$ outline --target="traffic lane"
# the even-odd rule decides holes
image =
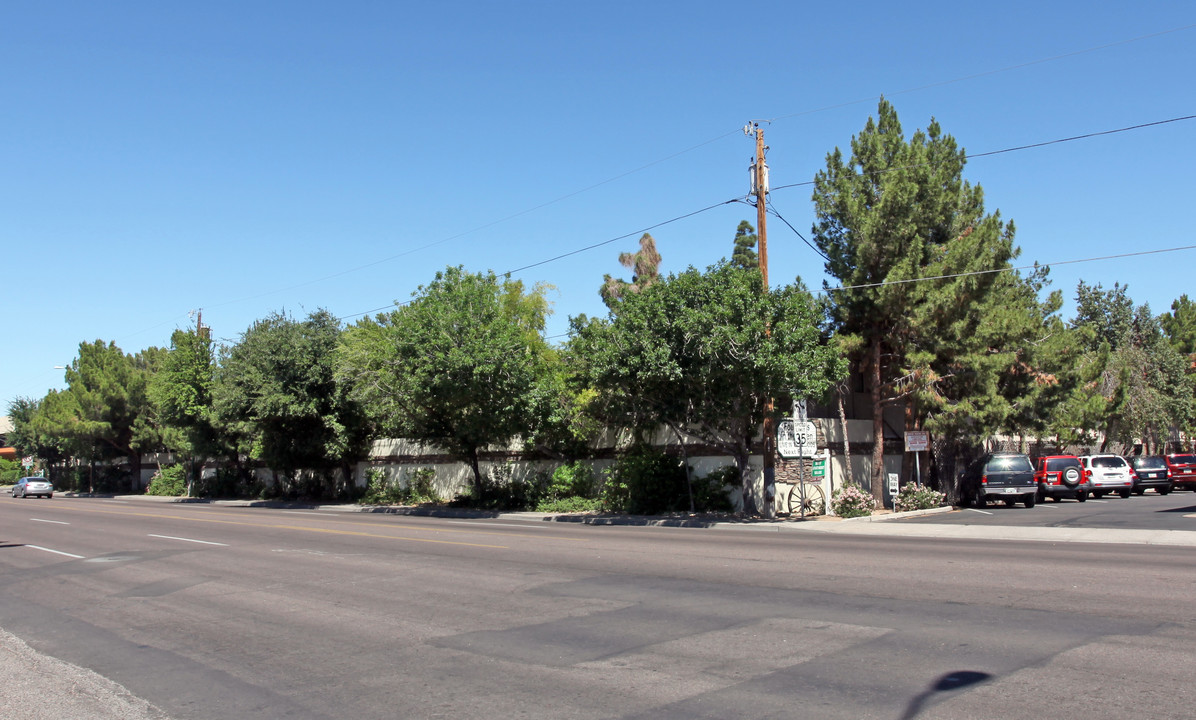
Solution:
[[[936,572],[932,543],[861,542],[667,529],[593,529],[598,546],[551,542],[496,554],[469,546],[461,558],[412,552],[377,553],[372,535],[313,535],[323,543],[277,557],[253,537],[267,533],[276,544],[295,529],[236,523],[228,547],[181,553],[160,562],[177,575],[212,575],[206,583],[169,589],[136,576],[154,562],[106,565],[132,587],[111,599],[86,593],[69,628],[70,648],[92,648],[106,667],[134,665],[131,682],[179,717],[457,716],[481,712],[500,717],[525,715],[528,707],[560,707],[560,717],[637,716],[720,717],[747,698],[741,717],[765,717],[818,699],[829,717],[879,716],[919,700],[933,679],[976,667],[998,684],[1064,649],[1108,644],[1107,633],[1151,638],[1160,626],[1128,616],[1110,617],[1062,596],[1051,611],[1026,614],[1026,602],[1044,597],[1044,573],[1018,570],[1028,559],[1007,547],[982,559],[966,547],[954,572]],[[980,573],[1004,578],[989,595],[965,596],[952,585],[970,588]],[[1139,558],[1104,558],[1118,576],[1121,564],[1142,572]],[[122,525],[142,517],[95,514],[88,516]],[[1155,576],[1191,577],[1191,570],[1158,567]],[[931,596],[924,595],[929,570],[944,586]],[[66,575],[56,578],[59,592],[81,579]],[[1167,717],[1167,707],[1147,703],[1152,717]],[[859,579],[859,586],[831,581],[831,574]],[[1145,575],[1130,584],[1155,595]],[[857,671],[871,667],[884,691]],[[1098,589],[1101,596],[1121,590],[1115,580]],[[485,520],[467,532],[495,533]],[[339,544],[345,538],[361,546],[355,555]],[[803,589],[818,577],[830,590]]]
[[[1164,496],[1149,492],[1141,496],[1135,495],[1123,499],[1117,496],[1107,496],[1101,499],[1090,498],[1082,503],[1072,500],[1038,502],[1033,509],[1018,505],[1012,508],[1000,503],[990,503],[984,508],[960,508],[954,512],[900,519],[894,522],[937,524],[966,524],[1029,527],[1063,527],[1187,531],[1196,530],[1196,493],[1176,491]]]

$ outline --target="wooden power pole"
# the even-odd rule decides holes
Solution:
[[[744,128],[746,134],[754,131],[756,147],[755,161],[752,166],[752,192],[755,196],[757,213],[758,257],[765,295],[770,292],[769,287],[766,220],[766,196],[769,190],[768,183],[768,169],[765,160],[765,147],[763,137],[763,130],[758,123],[751,123]],[[763,503],[762,514],[767,518],[775,518],[776,474],[776,442],[777,432],[773,398],[769,397],[764,401],[763,438]]]

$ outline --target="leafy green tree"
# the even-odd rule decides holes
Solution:
[[[1171,312],[1163,314],[1160,318],[1163,330],[1175,349],[1182,354],[1196,362],[1196,303],[1189,299],[1188,294],[1184,294],[1178,299],[1172,302]]]
[[[140,475],[141,452],[155,443],[138,421],[151,410],[146,390],[152,362],[148,357],[153,351],[144,351],[136,357],[125,354],[115,343],[97,340],[93,343],[84,342],[79,345],[79,355],[65,371],[68,388],[60,393],[51,393],[44,400],[36,427],[39,431],[62,440],[71,448],[72,454],[96,460],[128,456],[135,477]]]
[[[197,480],[207,459],[227,452],[216,417],[213,399],[216,365],[214,347],[206,328],[197,327],[189,330],[175,330],[172,335],[170,350],[161,361],[161,366],[151,380],[149,394],[155,405],[162,426],[174,431],[175,437],[164,440],[170,447],[191,459],[191,481]]]
[[[12,447],[16,448],[20,457],[33,456],[42,460],[48,468],[52,469],[68,457],[62,442],[59,438],[48,434],[38,427],[37,418],[44,401],[26,397],[17,397],[10,401],[7,407],[7,412],[14,429],[7,435],[7,440]]]
[[[1100,432],[1102,450],[1113,442],[1127,446],[1141,439],[1148,448],[1159,448],[1172,436],[1172,431],[1191,428],[1194,412],[1192,381],[1185,373],[1187,360],[1164,333],[1160,319],[1154,316],[1146,304],[1135,308],[1125,286],[1117,284],[1109,290],[1079,282],[1077,290],[1077,309],[1073,327],[1085,352],[1078,364],[1082,376],[1071,397],[1069,421],[1081,423],[1090,441]]]
[[[634,272],[630,283],[607,274],[600,289],[600,294],[605,304],[609,307],[627,294],[639,292],[659,280],[659,266],[662,259],[656,248],[654,240],[650,234],[644,233],[639,242],[640,249],[633,253],[621,253],[619,257],[620,264]]]
[[[862,133],[852,138],[850,158],[837,149],[827,156],[827,168],[816,174],[814,239],[828,259],[824,268],[840,287],[827,287],[832,325],[855,368],[861,369],[871,401],[874,438],[871,483],[874,498],[883,497],[884,409],[893,405],[905,409],[907,427],[923,427],[945,433],[966,429],[979,437],[1000,427],[1016,415],[1009,389],[1032,381],[1024,348],[1046,336],[1046,321],[1061,302],[1057,295],[1043,303],[1036,298],[1046,276],[1040,272],[1025,278],[1009,269],[1019,250],[1013,245],[1014,227],[996,213],[986,214],[982,189],[962,179],[967,156],[934,120],[907,140],[891,103],[880,101],[877,118],[869,118]]]
[[[522,282],[496,277],[494,273],[468,273],[460,266],[439,271],[432,282],[418,289],[410,303],[375,319],[361,321],[347,331],[341,353],[339,375],[382,433],[437,445],[471,466],[474,491],[480,497],[484,489],[479,463],[479,451],[489,446],[505,444],[534,433],[538,383],[545,371],[547,349],[541,337],[548,308],[543,286],[525,292]]]
[[[747,269],[759,269],[759,259],[757,251],[758,237],[753,226],[746,220],[739,223],[734,240],[734,247],[731,259],[731,265]]]
[[[762,421],[765,399],[795,393],[804,397],[818,397],[845,371],[837,352],[821,341],[814,301],[804,289],[795,284],[766,294],[759,271],[736,267],[724,261],[702,272],[692,268],[658,282],[640,292],[624,296],[605,320],[574,321],[570,356],[577,365],[576,369],[600,395],[590,406],[601,419],[642,430],[668,425],[675,433],[691,435],[735,458],[740,478],[747,478],[752,439]],[[745,491],[745,511],[754,514],[753,493]]]
[[[318,310],[300,322],[281,312],[254,323],[224,357],[213,384],[213,402],[219,421],[252,442],[251,452],[293,482],[300,470],[318,471],[327,478],[339,468],[346,483],[352,476],[351,465],[367,455],[369,431],[362,410],[336,382],[334,362],[341,335],[340,322],[326,310]],[[338,494],[339,489],[325,485],[305,492]]]

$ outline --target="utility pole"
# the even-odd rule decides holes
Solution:
[[[769,286],[766,220],[766,199],[769,189],[763,130],[758,123],[750,123],[743,128],[746,135],[755,134],[756,154],[751,168],[752,192],[755,196],[757,212],[758,258],[763,284],[763,291],[766,295],[770,292]],[[770,519],[775,518],[775,507],[776,485],[775,479],[777,427],[774,416],[774,399],[770,397],[765,399],[763,427],[763,515]],[[766,334],[771,330],[766,327]]]

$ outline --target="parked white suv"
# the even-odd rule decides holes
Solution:
[[[1100,498],[1106,493],[1117,492],[1123,498],[1129,498],[1133,488],[1133,474],[1127,461],[1119,455],[1107,454],[1080,456],[1081,462],[1084,466],[1091,486],[1091,493],[1094,498]]]

